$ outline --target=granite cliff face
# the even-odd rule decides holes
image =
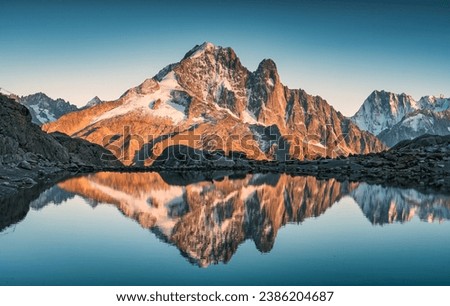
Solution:
[[[168,146],[181,145],[208,151],[221,150],[227,155],[231,152],[242,152],[250,159],[267,160],[301,159],[322,156],[333,156],[381,151],[384,147],[373,135],[362,131],[353,123],[318,96],[311,96],[302,90],[291,90],[282,84],[274,62],[270,60],[262,60],[256,71],[251,72],[242,65],[238,57],[232,49],[215,46],[210,43],[205,43],[190,50],[180,62],[169,65],[152,78],[146,80],[140,85],[125,92],[118,100],[99,104],[84,110],[66,115],[55,122],[44,125],[43,129],[49,132],[57,131],[102,145],[111,151],[127,165],[150,165]]]

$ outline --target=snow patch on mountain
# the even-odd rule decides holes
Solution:
[[[421,109],[426,109],[438,112],[444,111],[450,109],[450,98],[441,98],[443,97],[438,98],[434,96],[424,96],[419,100],[418,104],[419,104]]]
[[[448,127],[450,126],[450,110],[440,112],[436,112],[429,110],[418,110],[409,114],[408,114],[398,123],[389,129],[385,130],[378,135],[378,138],[389,146],[393,146],[402,140],[411,139],[418,137],[425,134],[442,135],[448,135],[449,133]]]
[[[258,122],[257,119],[254,114],[253,114],[248,110],[244,110],[246,111],[242,112],[242,118],[243,122],[250,124],[262,124]]]
[[[194,59],[198,58],[202,56],[206,50],[213,50],[218,48],[213,44],[209,42],[204,42],[204,43],[196,48],[194,49],[196,49],[189,57],[189,58]]]
[[[417,132],[419,129],[419,127],[424,126],[425,123],[431,124],[435,121],[431,118],[426,118],[423,114],[419,113],[419,114],[410,117],[404,120],[402,123],[403,126],[409,126],[412,130]]]
[[[174,91],[183,91],[182,87],[178,84],[175,75],[176,74],[172,71],[165,76],[159,83],[158,81],[159,89],[148,94],[135,94],[131,96],[128,96],[128,100],[122,105],[96,118],[92,123],[126,114],[133,111],[140,109],[152,116],[167,118],[172,120],[175,125],[186,119],[185,110],[186,112],[186,107],[177,103],[173,97]]]
[[[351,119],[359,128],[370,132],[375,135],[387,145],[392,146],[401,140],[410,139],[420,136],[427,133],[431,134],[442,135],[448,134],[447,127],[449,120],[450,98],[427,96],[422,97],[419,101],[415,101],[411,96],[404,94],[398,94],[382,91],[374,91],[364,102],[360,109]]]

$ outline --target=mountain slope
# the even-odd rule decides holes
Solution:
[[[226,155],[232,152],[242,152],[249,158],[262,160],[269,159],[312,158],[320,156],[332,156],[379,151],[385,147],[372,135],[362,131],[320,97],[311,96],[302,90],[291,90],[281,83],[275,64],[272,60],[262,60],[256,71],[251,72],[243,66],[233,50],[205,43],[190,50],[180,62],[169,65],[152,78],[125,92],[118,100],[99,104],[79,112],[67,114],[54,123],[44,125],[43,129],[50,132],[59,131],[71,136],[80,137],[104,146],[109,149],[127,165],[150,165],[168,146],[183,145],[202,150],[223,150]]]
[[[408,114],[399,122],[390,128],[385,130],[378,135],[379,139],[389,146],[393,146],[402,140],[413,139],[425,134],[442,135],[446,135],[450,134],[450,110],[439,112],[435,112],[428,110],[418,110]]]

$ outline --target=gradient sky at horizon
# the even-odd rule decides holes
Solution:
[[[185,53],[197,44],[208,41],[217,45],[233,47],[245,67],[253,71],[262,59],[271,58],[276,62],[282,82],[291,88],[301,88],[312,94],[321,96],[345,115],[352,115],[374,89],[410,94],[417,99],[424,95],[450,95],[450,0],[433,0],[427,1],[409,0],[375,1],[359,0],[327,1],[323,0],[235,1],[183,1],[175,0],[162,2],[137,0],[123,1],[115,0],[109,1],[18,0],[1,3],[0,34],[0,86],[21,96],[41,91],[53,98],[61,97],[80,106],[96,95],[105,100],[114,100],[129,88],[138,85],[145,79],[151,77],[168,64],[179,61]]]

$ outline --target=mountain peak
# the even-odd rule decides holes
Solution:
[[[210,42],[206,42],[206,41],[200,45],[201,48],[205,50],[208,49],[213,49],[217,47],[212,43]]]
[[[198,57],[202,54],[206,52],[210,52],[214,50],[221,49],[223,48],[219,46],[215,46],[213,43],[209,42],[205,42],[200,45],[198,45],[194,46],[191,50],[187,52],[183,58],[184,59],[190,58],[194,58]]]
[[[275,62],[271,59],[265,59],[260,62],[256,71],[256,75],[260,78],[262,78],[262,81],[268,85],[273,88],[277,83],[280,83],[280,79],[278,74],[277,69]]]
[[[418,108],[417,103],[412,97],[404,93],[398,94],[382,90],[374,90],[368,97],[358,111],[351,119],[355,123],[362,129],[370,132],[375,135],[379,134],[384,130],[390,128],[397,123],[408,113],[417,109]]]
[[[257,70],[261,70],[272,71],[276,72],[277,70],[277,68],[275,62],[271,59],[263,59],[258,66]]]
[[[99,104],[103,102],[98,96],[95,96],[95,97],[88,101],[86,105],[84,106],[87,107],[91,107],[95,105]]]

